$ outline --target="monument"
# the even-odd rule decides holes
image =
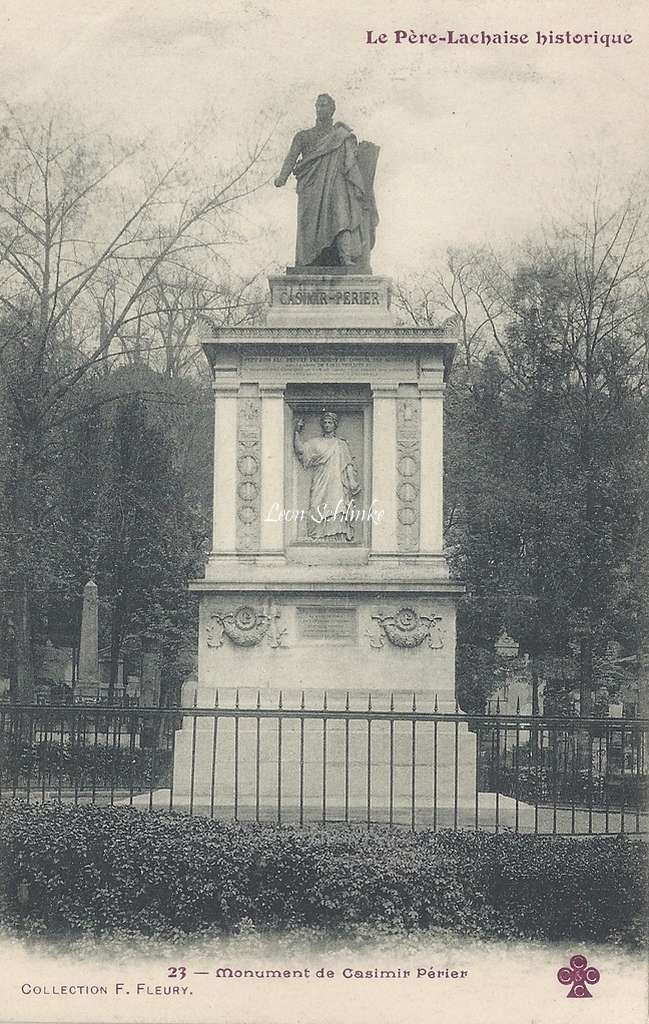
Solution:
[[[378,222],[373,183],[379,148],[359,141],[347,125],[333,121],[335,102],[326,94],[317,97],[315,127],[297,133],[274,185],[296,178],[298,203],[295,265],[269,279],[270,301],[265,326],[214,329],[201,340],[211,368],[214,393],[213,540],[204,578],[191,584],[200,597],[198,680],[184,685],[183,706],[219,709],[219,718],[186,715],[177,737],[174,770],[174,804],[227,814],[234,798],[238,815],[282,807],[285,817],[295,816],[298,800],[318,816],[366,816],[369,787],[373,820],[386,820],[388,802],[410,801],[416,784],[418,807],[430,809],[433,801],[474,801],[476,741],[466,724],[373,721],[370,751],[366,719],[317,720],[322,708],[352,712],[455,711],[455,609],[463,585],[450,580],[443,545],[443,408],[445,384],[457,342],[453,320],[438,328],[395,326],[389,278],[372,274],[369,261]],[[292,716],[255,718],[255,710],[280,708]]]
[[[85,697],[97,697],[100,685],[100,676],[98,646],[99,627],[98,620],[99,608],[97,584],[93,580],[89,580],[83,588],[79,654],[78,680],[76,689],[78,694]]]

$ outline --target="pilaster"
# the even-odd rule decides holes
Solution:
[[[237,409],[238,383],[213,382],[214,398],[214,455],[212,552],[217,553],[232,553],[236,546],[236,490],[237,426]]]
[[[372,499],[383,513],[380,521],[372,523],[371,554],[376,555],[394,554],[397,549],[397,478],[395,440],[397,425],[397,387],[393,384],[375,382],[372,386],[373,405],[372,474]]]
[[[284,525],[278,512],[284,508],[284,386],[271,384],[262,384],[259,389],[261,397],[262,449],[261,476],[261,552],[283,554],[284,550]]]
[[[445,386],[442,382],[421,382],[419,386],[421,413],[421,439],[420,550],[422,554],[441,554],[443,547],[443,405]]]

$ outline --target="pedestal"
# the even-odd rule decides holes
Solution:
[[[463,587],[450,580],[442,546],[443,418],[444,384],[455,348],[454,323],[440,328],[396,327],[391,308],[389,278],[335,272],[323,273],[291,271],[270,279],[271,303],[264,328],[221,328],[202,342],[212,370],[215,394],[214,533],[204,579],[191,584],[200,599],[198,680],[185,688],[184,705],[216,710],[214,715],[186,716],[176,744],[173,802],[211,813],[298,816],[311,809],[327,818],[363,816],[382,821],[408,806],[419,814],[475,799],[475,741],[465,723],[421,718],[422,713],[455,713],[455,603]],[[345,498],[337,521],[329,505],[339,493]]]

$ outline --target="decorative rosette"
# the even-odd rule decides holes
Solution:
[[[253,646],[258,645],[268,631],[270,623],[270,617],[250,606],[241,606],[234,611],[223,616],[222,620],[225,633],[234,644],[241,646]]]
[[[381,625],[391,643],[397,646],[406,648],[418,646],[428,637],[430,628],[430,620],[424,621],[414,609],[405,606],[394,615],[386,617],[381,620]]]

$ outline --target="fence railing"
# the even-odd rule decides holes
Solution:
[[[245,707],[236,699],[228,706],[159,709],[29,705],[0,707],[0,800],[18,798],[33,802],[53,800],[77,803],[124,804],[147,809],[167,809],[222,818],[304,824],[311,822],[381,824],[392,827],[509,830],[547,834],[642,833],[648,832],[647,719],[551,719],[522,715],[468,715],[396,708],[394,699],[378,709],[369,698],[361,708],[347,696],[338,706],[307,707],[303,698],[295,707],[262,707],[259,699]]]

